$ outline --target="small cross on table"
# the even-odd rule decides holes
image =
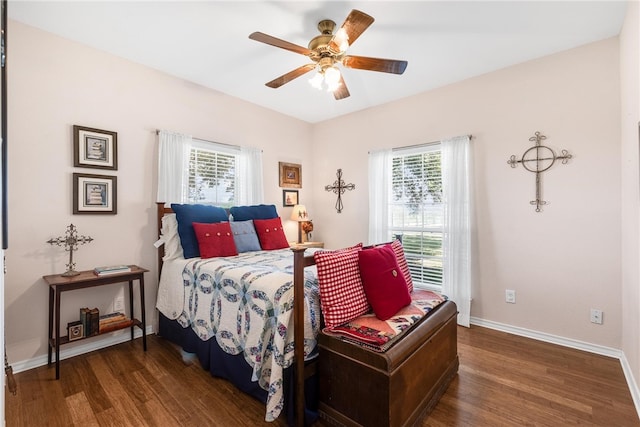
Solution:
[[[94,239],[91,237],[82,235],[78,236],[76,227],[71,223],[67,228],[64,236],[50,239],[46,243],[63,247],[69,252],[69,262],[67,265],[67,271],[61,275],[67,278],[81,274],[75,270],[75,263],[73,260],[73,252],[78,249],[78,245],[89,243]]]
[[[343,204],[341,199],[341,195],[345,193],[346,190],[354,190],[356,186],[352,183],[346,185],[342,177],[342,169],[337,169],[337,180],[331,185],[326,185],[325,188],[326,191],[332,191],[337,194],[337,200],[335,206],[337,213],[341,213],[343,208]]]
[[[539,132],[535,132],[535,135],[528,140],[535,141],[535,145],[524,152],[521,159],[516,160],[515,154],[511,156],[507,163],[513,168],[517,167],[517,163],[521,163],[525,169],[536,174],[536,200],[529,203],[536,206],[536,212],[541,212],[541,206],[548,203],[541,199],[541,187],[540,174],[552,167],[556,160],[561,160],[562,164],[567,164],[568,160],[573,156],[566,150],[562,150],[562,156],[557,156],[554,151],[550,148],[540,143],[547,138]],[[534,166],[530,166],[529,163],[534,163]]]

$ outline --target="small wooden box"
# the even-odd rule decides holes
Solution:
[[[321,333],[318,338],[319,348],[318,368],[320,383],[319,406],[320,416],[331,424],[350,426],[405,426],[413,424],[433,408],[457,372],[458,368],[457,341],[457,306],[452,302],[447,300],[416,325],[385,353],[379,353]]]

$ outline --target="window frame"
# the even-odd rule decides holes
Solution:
[[[424,203],[420,208],[422,225],[399,225],[394,222],[394,207],[404,206],[403,218],[406,218],[407,203],[401,203],[396,200],[394,188],[398,180],[394,181],[394,163],[397,158],[406,158],[411,156],[420,155],[436,152],[440,153],[439,167],[440,171],[440,196],[442,197],[442,160],[441,156],[442,147],[440,142],[391,150],[391,178],[389,182],[389,198],[388,204],[389,214],[387,224],[391,239],[400,235],[406,258],[412,273],[412,278],[415,287],[442,292],[443,281],[444,261],[442,251],[442,239],[444,235],[443,215],[444,205],[442,198],[435,204],[437,213],[440,217],[439,225],[424,224]],[[431,233],[439,236],[439,256],[429,255],[415,256],[415,253],[407,243],[405,235],[416,234],[423,234],[420,238],[420,251],[424,252],[424,233]],[[425,281],[425,263],[435,261],[439,269],[440,282]],[[416,274],[411,265],[416,262],[423,263],[422,274]]]
[[[207,204],[221,207],[228,208],[237,204],[238,194],[237,195],[239,177],[238,172],[240,151],[239,147],[202,140],[193,138],[190,149],[187,162],[186,189],[187,193],[186,195],[187,203]],[[201,151],[214,153],[218,155],[233,156],[234,179],[233,186],[234,190],[232,199],[228,201],[212,200],[208,199],[200,200],[196,200],[190,196],[192,187],[191,183],[192,175],[191,158],[194,151]]]

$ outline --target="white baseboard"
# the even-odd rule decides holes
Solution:
[[[621,350],[554,335],[492,321],[482,319],[475,317],[470,317],[471,324],[537,340],[585,351],[597,354],[617,358],[620,362],[638,415],[640,418],[640,390],[634,377],[630,366],[623,351]]]
[[[622,354],[621,350],[589,343],[581,341],[563,337],[514,326],[473,317],[470,317],[470,323],[476,325],[529,338],[580,350],[620,359]]]
[[[60,354],[60,360],[62,360],[121,343],[131,340],[130,332],[127,328],[119,331],[106,334],[91,338],[76,345],[70,344],[61,347]],[[42,366],[48,363],[47,354],[29,359],[12,363],[13,372],[17,373]],[[146,335],[154,334],[153,326],[150,325],[146,327]],[[142,337],[142,331],[137,327],[133,335],[136,338]],[[53,354],[53,359],[55,359],[55,354]]]
[[[624,353],[622,353],[621,362],[622,367],[632,396],[633,401],[640,418],[640,390],[636,381],[633,375],[632,370]]]

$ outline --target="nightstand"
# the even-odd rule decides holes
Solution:
[[[324,248],[324,242],[305,242],[301,243],[293,242],[289,242],[291,247],[295,247],[314,248]]]

